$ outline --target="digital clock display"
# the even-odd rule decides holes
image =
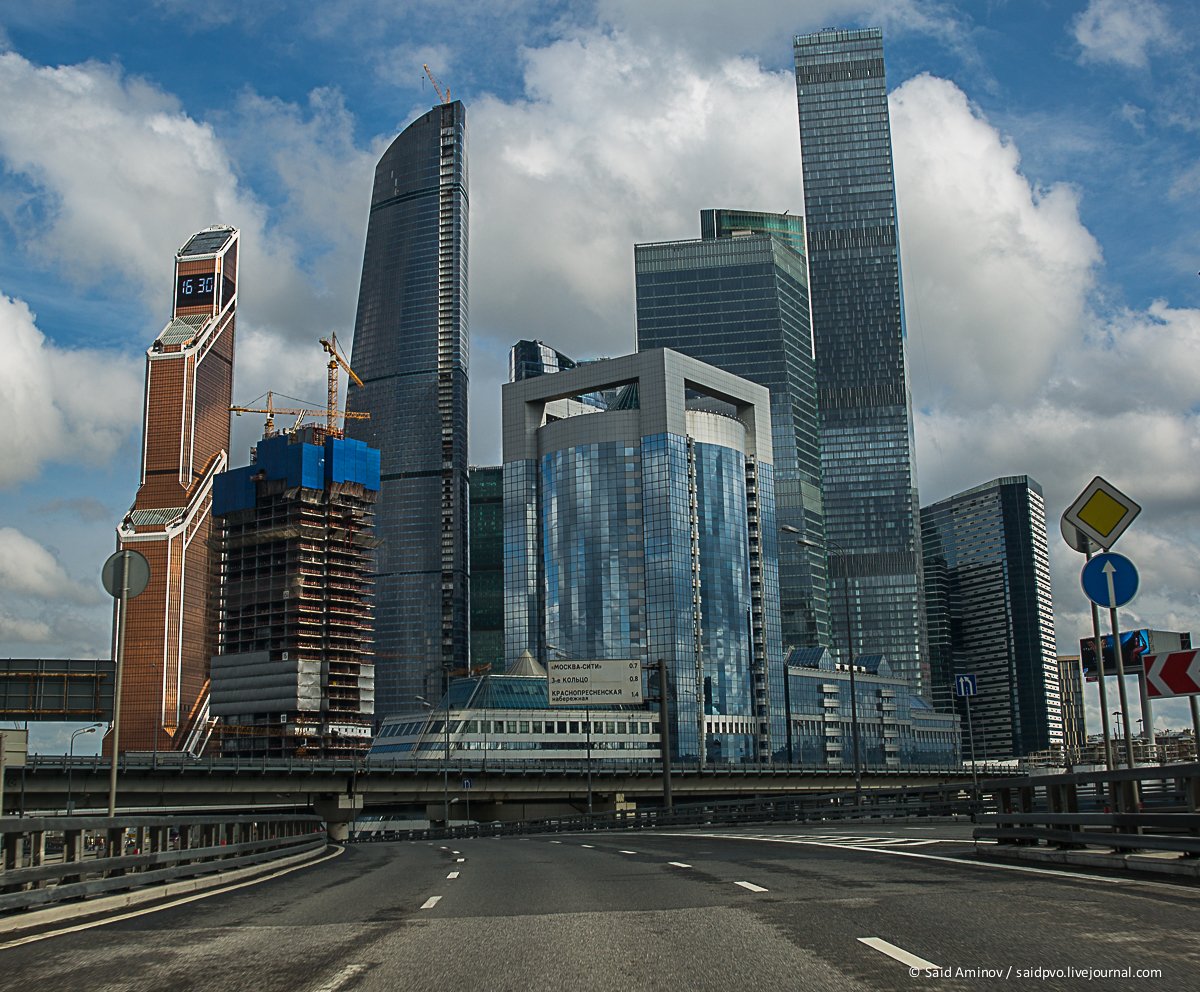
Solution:
[[[210,306],[214,303],[215,284],[215,276],[212,272],[207,274],[181,275],[177,278],[176,307]]]

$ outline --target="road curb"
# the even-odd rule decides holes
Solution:
[[[20,937],[46,926],[67,921],[78,921],[110,915],[126,909],[176,897],[214,890],[297,867],[306,862],[323,858],[339,848],[334,844],[302,852],[248,867],[149,887],[86,901],[66,903],[38,910],[21,912],[11,917],[0,918],[0,935]]]
[[[1171,855],[1165,856],[1149,853],[1129,853],[1073,850],[1055,850],[1026,847],[976,843],[976,855],[984,860],[1030,863],[1155,874],[1189,880],[1200,880],[1200,859]]]

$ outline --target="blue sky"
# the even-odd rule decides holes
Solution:
[[[1200,16],[1192,3],[1140,0],[946,2],[602,0],[592,3],[288,3],[76,2],[0,3],[0,414],[0,652],[14,657],[107,655],[110,611],[97,577],[135,488],[143,351],[168,317],[172,254],[191,232],[218,221],[241,227],[244,247],[235,400],[246,403],[269,388],[311,400],[321,397],[324,367],[317,339],[334,329],[350,340],[373,163],[396,132],[436,100],[422,62],[468,106],[471,165],[472,460],[483,465],[498,460],[499,388],[510,343],[536,336],[579,358],[633,350],[632,244],[698,235],[698,210],[711,206],[803,210],[790,35],[832,25],[883,25],[891,100],[921,497],[924,504],[1000,475],[1030,474],[1046,488],[1059,647],[1066,651],[1087,628],[1076,556],[1057,539],[1057,517],[1094,474],[1104,475],[1146,506],[1120,547],[1142,568],[1143,591],[1127,612],[1127,623],[1200,632],[1200,531],[1197,415],[1200,410],[1200,243],[1194,206],[1200,193],[1200,119],[1196,45]],[[258,422],[237,420],[233,463],[243,463]],[[1183,725],[1183,708],[1165,708],[1167,723]]]

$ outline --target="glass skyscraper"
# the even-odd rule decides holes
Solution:
[[[810,544],[788,539],[780,547],[780,598],[783,648],[829,645],[829,631],[815,375],[804,247],[804,223],[802,217],[758,212],[710,209],[701,212],[701,240],[638,245],[635,249],[638,349],[671,348],[769,388],[778,525],[794,527]]]
[[[836,646],[854,640],[854,653],[884,654],[897,674],[909,678],[928,696],[929,684],[919,519],[910,397],[905,366],[905,337],[890,130],[881,30],[828,30],[794,39],[816,376],[821,424],[821,467],[827,540],[831,549],[830,613]]]
[[[550,649],[572,658],[636,658],[646,666],[666,662],[672,746],[677,759],[704,762],[774,760],[786,754],[786,715],[778,601],[778,559],[768,392],[762,387],[680,354],[658,348],[504,386],[504,576],[506,651],[510,666],[526,651],[542,659]],[[566,400],[617,390],[623,401],[608,410]],[[555,405],[568,415],[557,417],[549,409]]]
[[[502,510],[503,472],[500,466],[472,467],[468,471],[469,487],[471,662],[472,671],[499,673],[505,671],[503,611],[503,517]]]
[[[977,760],[1005,759],[1063,745],[1063,713],[1050,584],[1045,511],[1041,487],[1026,475],[997,479],[922,508],[925,571],[928,588],[933,699],[940,709],[954,706],[953,683],[955,674],[976,674],[978,693],[970,702]],[[959,700],[964,731],[969,723]]]
[[[437,106],[405,128],[384,153],[375,172],[351,362],[365,385],[348,389],[347,409],[369,413],[371,419],[347,421],[347,434],[382,451],[382,474],[376,529],[381,542],[376,559],[376,713],[381,716],[410,708],[416,694],[432,700],[441,696],[448,674],[467,671],[469,652],[467,514],[467,411],[468,377],[467,261],[468,183],[465,110],[460,101]]]

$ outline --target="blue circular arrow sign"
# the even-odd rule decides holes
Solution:
[[[1123,606],[1133,599],[1138,589],[1139,581],[1138,573],[1132,562],[1121,554],[1108,552],[1094,556],[1084,567],[1081,573],[1081,586],[1089,600],[1101,607],[1113,609]]]

